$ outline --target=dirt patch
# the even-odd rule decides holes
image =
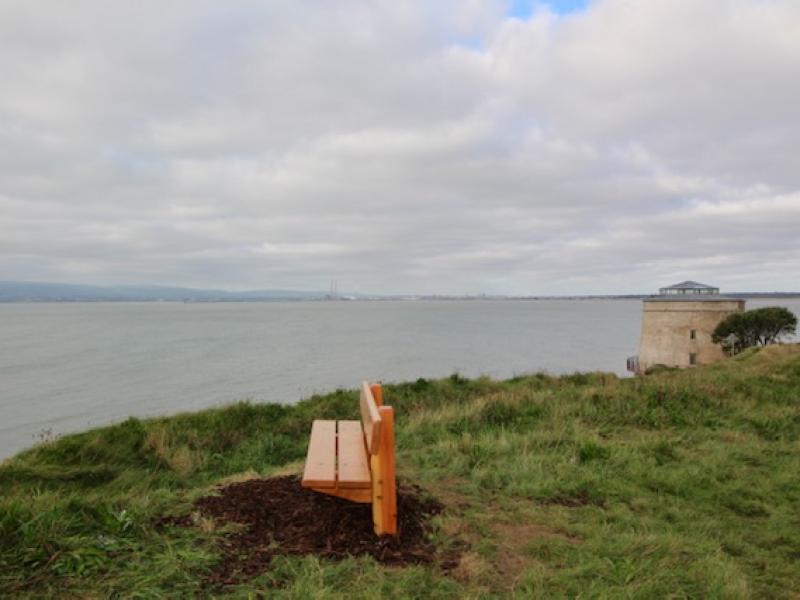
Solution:
[[[554,504],[573,508],[594,505],[603,508],[605,507],[605,500],[600,498],[594,498],[585,490],[580,490],[575,493],[571,494],[560,493],[549,498],[542,500],[542,504]]]
[[[531,540],[544,538],[562,542],[573,545],[581,544],[584,541],[577,537],[543,524],[527,522],[528,523],[497,523],[492,526],[493,532],[501,539],[513,540],[518,545],[523,544]]]
[[[510,587],[500,587],[496,591],[513,591],[520,577],[526,569],[540,562],[525,551],[525,547],[531,542],[537,540],[551,540],[572,545],[581,543],[581,540],[539,523],[519,522],[515,523],[495,523],[491,525],[492,537],[497,543],[495,554],[490,561],[490,565],[493,576],[491,580],[495,585],[499,582]],[[471,577],[469,557],[465,557],[459,566],[456,575]]]
[[[371,505],[354,503],[302,488],[296,475],[265,479],[256,479],[229,484],[218,489],[218,495],[203,497],[195,502],[195,510],[205,517],[212,517],[218,524],[235,523],[243,526],[238,530],[224,536],[220,542],[221,559],[208,576],[206,583],[213,586],[234,584],[264,572],[275,555],[314,555],[335,560],[351,556],[369,555],[382,564],[395,565],[438,563],[447,569],[455,566],[453,558],[440,556],[428,537],[432,530],[429,519],[443,510],[443,504],[426,496],[415,486],[399,483],[397,493],[398,517],[398,536],[377,536],[373,533]],[[160,518],[155,525],[187,526],[195,522],[190,516]]]

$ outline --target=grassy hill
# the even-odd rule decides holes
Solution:
[[[669,371],[626,381],[602,372],[555,377],[538,374],[500,382],[459,377],[384,386],[386,399],[397,411],[398,472],[444,503],[435,542],[443,548],[460,548],[460,564],[451,574],[434,567],[387,568],[366,557],[330,562],[313,557],[278,557],[267,572],[245,583],[213,592],[242,598],[268,588],[270,597],[385,597],[595,597],[798,598],[800,574],[800,345],[748,352],[723,364],[686,371]],[[356,391],[338,391],[291,406],[240,403],[226,408],[151,420],[130,419],[117,425],[68,436],[24,452],[0,466],[0,597],[170,597],[194,595],[202,575],[218,558],[215,541],[226,532],[207,522],[197,527],[154,527],[160,515],[183,513],[219,482],[300,471],[312,418],[356,418]]]

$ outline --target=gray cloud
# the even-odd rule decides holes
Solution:
[[[503,2],[229,3],[189,0],[127,4],[81,1],[62,6],[7,0],[0,7],[0,278],[105,283],[139,282],[233,288],[270,287],[324,288],[335,277],[343,289],[378,292],[551,293],[650,291],[675,279],[695,278],[738,290],[800,289],[800,5],[792,1],[596,0],[584,11],[561,16],[540,9],[525,21],[506,17]]]

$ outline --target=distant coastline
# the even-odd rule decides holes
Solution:
[[[0,281],[0,303],[33,302],[179,302],[190,303],[213,302],[277,302],[356,301],[459,301],[506,300],[525,301],[548,300],[632,300],[648,298],[650,294],[620,294],[610,295],[598,294],[576,295],[507,295],[389,294],[343,293],[334,295],[321,291],[275,289],[236,291],[145,285],[130,285],[104,286],[42,282]],[[790,292],[732,292],[725,294],[746,299],[765,299],[800,298],[800,291]]]

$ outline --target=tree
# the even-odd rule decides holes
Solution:
[[[732,314],[718,324],[712,335],[713,342],[720,344],[730,354],[736,354],[746,348],[754,346],[764,346],[778,342],[782,336],[796,333],[797,317],[785,307],[766,307]]]

